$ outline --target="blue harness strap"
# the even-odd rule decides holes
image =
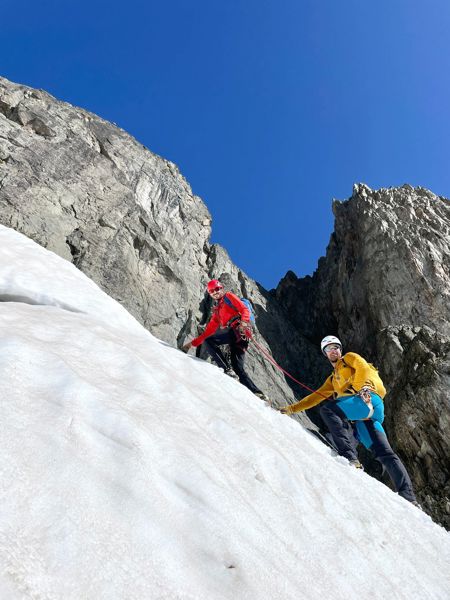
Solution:
[[[241,298],[241,301],[245,304],[249,311],[250,315],[250,321],[254,323],[255,319],[253,310],[253,306],[249,300],[245,298]],[[231,307],[240,315],[239,311],[234,305],[230,298],[225,293],[224,297],[224,301],[227,305]],[[231,321],[235,321],[234,320],[239,317],[233,317],[228,323],[227,325],[229,325]]]

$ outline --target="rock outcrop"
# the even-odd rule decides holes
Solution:
[[[198,198],[173,164],[151,153],[125,132],[87,112],[57,101],[46,93],[0,80],[0,196],[1,223],[15,228],[75,264],[159,337],[173,343],[177,334],[192,316],[193,304],[197,303],[205,276],[207,255],[204,249],[210,234],[211,217],[204,203]]]
[[[75,264],[157,336],[177,347],[195,334],[208,317],[210,306],[203,289],[208,278],[220,277],[232,291],[250,298],[255,308],[258,340],[286,370],[311,387],[319,385],[330,370],[317,348],[322,336],[337,332],[347,346],[378,365],[389,390],[386,400],[386,424],[393,444],[406,463],[425,509],[438,521],[450,527],[449,474],[450,384],[450,206],[448,201],[424,189],[409,186],[373,191],[364,185],[357,185],[349,201],[334,203],[336,226],[326,253],[313,276],[300,279],[290,271],[275,290],[267,291],[234,265],[223,248],[210,244],[211,217],[204,203],[194,193],[175,165],[149,151],[124,131],[90,113],[58,101],[45,92],[0,79],[0,223],[16,229]],[[248,355],[249,372],[258,384],[269,392],[277,405],[291,400],[301,394],[253,348]],[[320,424],[316,410],[309,416]],[[299,419],[311,425],[303,414]]]
[[[312,277],[298,279],[291,272],[282,280],[274,293],[279,303],[290,316],[297,329],[316,343],[329,331],[337,332],[347,348],[359,352],[378,366],[389,392],[385,400],[389,436],[411,473],[422,504],[441,523],[450,526],[450,230],[450,202],[422,188],[403,187],[373,191],[364,185],[355,185],[353,195],[347,202],[334,202],[335,228],[325,257]]]
[[[88,112],[57,100],[45,92],[0,79],[0,222],[19,231],[73,263],[120,303],[156,336],[179,348],[185,340],[197,334],[198,325],[205,322],[210,307],[204,295],[205,284],[212,276],[220,276],[239,296],[244,294],[254,303],[258,318],[258,328],[281,336],[278,343],[281,353],[283,328],[280,312],[271,296],[233,264],[221,246],[210,245],[211,217],[204,203],[193,192],[174,164],[152,153],[124,131]],[[256,351],[251,351],[248,360],[249,371],[261,388],[268,391],[275,402],[280,404],[293,399],[293,392],[279,372],[274,370]],[[297,338],[293,344],[306,355],[308,342]],[[267,347],[263,334],[259,340]]]

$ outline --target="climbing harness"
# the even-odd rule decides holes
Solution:
[[[368,386],[364,386],[359,392],[358,394],[363,401],[367,406],[369,408],[369,412],[368,416],[364,419],[362,420],[370,420],[374,412],[374,408],[371,397],[371,391],[372,391]]]
[[[240,334],[242,341],[246,342],[250,342],[252,338],[252,331],[250,326],[246,326],[243,330],[241,327],[242,322],[241,322],[237,325],[238,331],[239,335]]]

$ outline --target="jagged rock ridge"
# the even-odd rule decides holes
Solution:
[[[389,392],[385,400],[387,418],[386,423],[391,441],[407,464],[420,498],[427,510],[448,527],[450,523],[450,353],[450,201],[426,190],[405,185],[400,188],[373,190],[364,185],[355,185],[352,197],[347,202],[334,202],[336,225],[325,257],[312,277],[298,280],[292,272],[281,281],[274,294],[299,330],[316,342],[329,331],[336,331],[348,347],[366,356],[379,367]]]

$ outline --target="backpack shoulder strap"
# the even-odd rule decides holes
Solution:
[[[235,311],[239,313],[239,310],[235,307],[233,303],[226,293],[223,298],[225,303],[229,306],[233,308]]]
[[[344,366],[345,366],[353,370],[355,370],[354,367],[353,367],[345,361],[344,355],[340,360],[343,362]]]

